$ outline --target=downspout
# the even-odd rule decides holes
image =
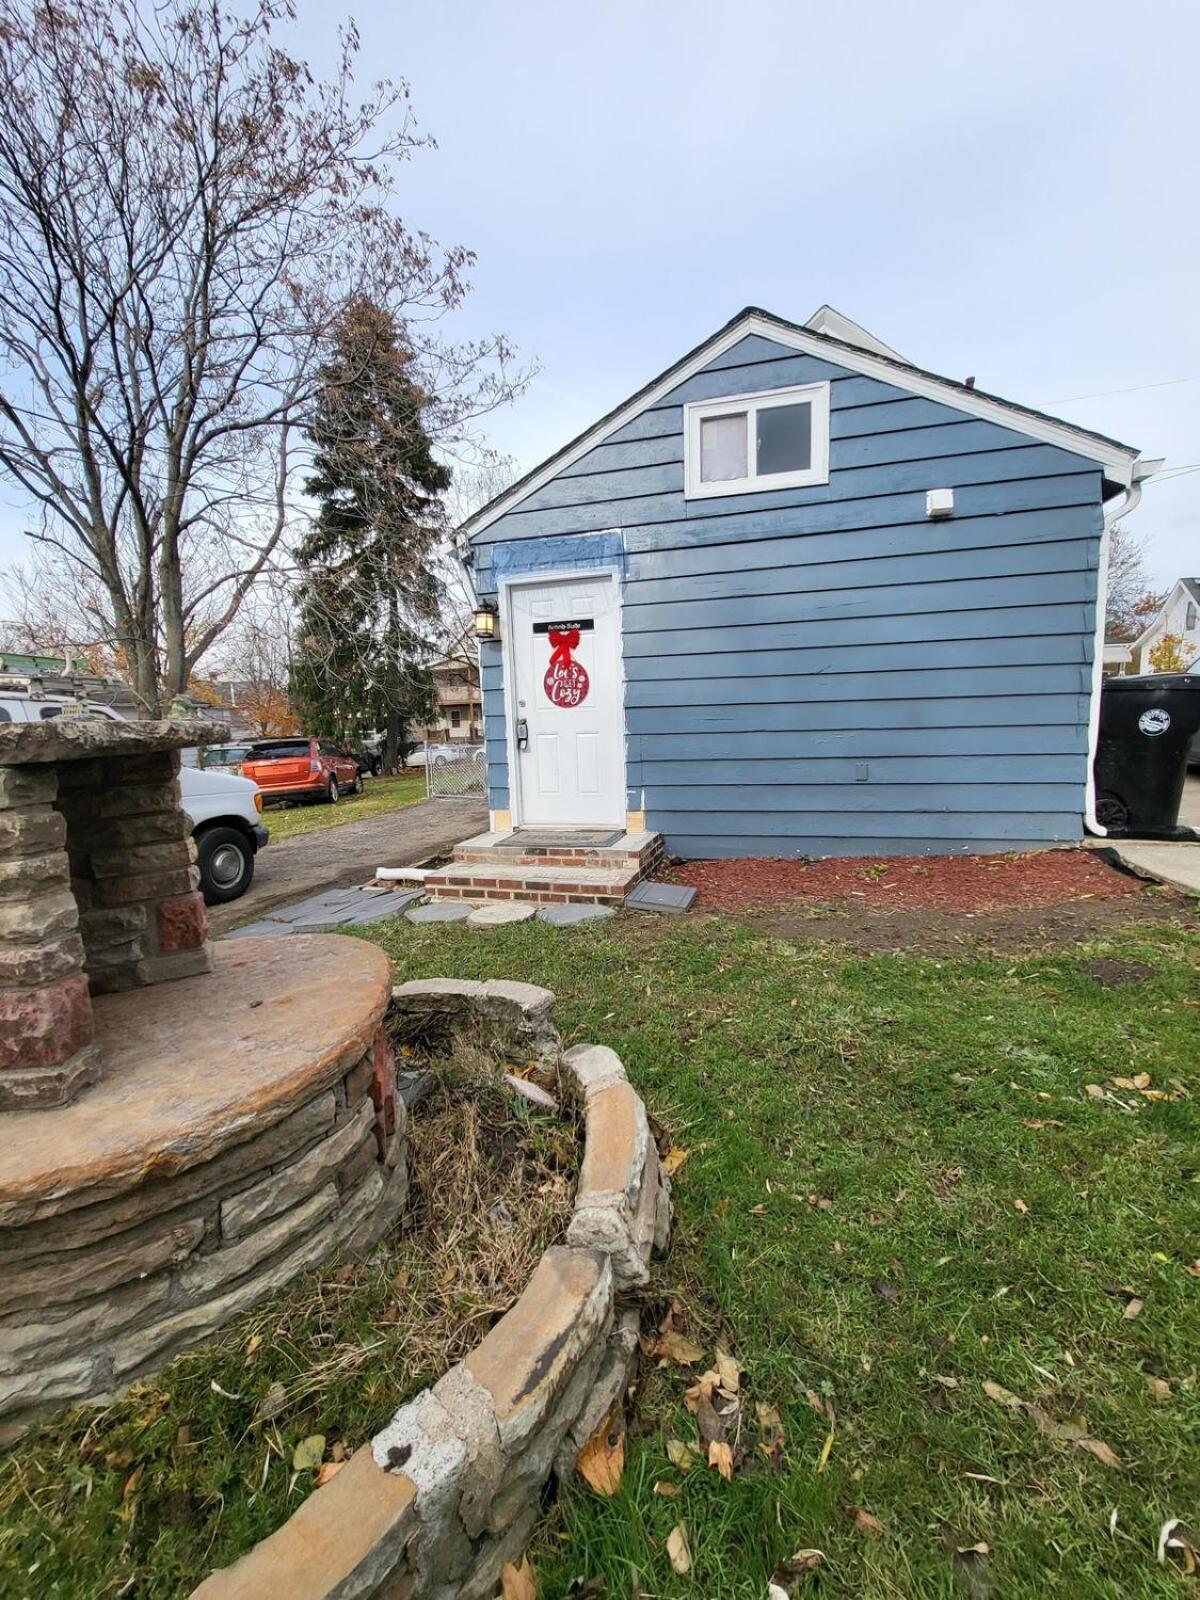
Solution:
[[[1130,485],[1112,503],[1104,514],[1097,576],[1096,619],[1091,695],[1089,705],[1087,768],[1084,823],[1088,833],[1102,837],[1107,836],[1107,829],[1097,820],[1094,764],[1098,743],[1108,580],[1110,535],[1116,523],[1136,509],[1141,500],[1143,482],[1160,469],[1164,462],[1160,460],[1134,462]]]

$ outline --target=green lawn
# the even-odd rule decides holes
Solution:
[[[824,1551],[825,1566],[798,1591],[857,1600],[1141,1599],[1195,1595],[1194,1583],[1154,1559],[1160,1525],[1200,1509],[1200,1279],[1187,1271],[1200,1256],[1199,935],[1164,923],[1128,929],[1114,943],[1005,959],[849,955],[827,944],[788,944],[720,920],[625,918],[567,933],[534,923],[488,931],[389,923],[368,931],[396,960],[399,978],[433,974],[527,979],[556,989],[564,1034],[615,1046],[650,1107],[689,1156],[676,1177],[676,1240],[648,1299],[656,1318],[673,1301],[708,1355],[720,1338],[745,1367],[744,1457],[731,1483],[700,1464],[683,1476],[667,1458],[667,1437],[697,1443],[680,1367],[649,1370],[620,1493],[608,1501],[572,1485],[532,1551],[543,1600],[575,1594],[763,1600],[773,1566],[804,1546]],[[225,1346],[185,1360],[93,1423],[74,1417],[21,1446],[0,1467],[0,1593],[64,1596],[176,1596],[298,1502],[278,1457],[262,1489],[263,1458],[316,1431],[360,1443],[387,1418],[407,1379],[382,1359],[360,1363],[350,1384],[338,1381],[338,1354],[363,1343],[382,1301],[314,1319],[313,1338],[271,1339],[296,1291],[236,1327]],[[273,1380],[318,1371],[302,1405],[266,1428],[253,1414]],[[1105,989],[1080,963],[1103,953],[1153,969],[1142,980]],[[779,1470],[759,1452],[755,1403],[777,1407],[786,1439]],[[666,1536],[686,1522],[694,1564],[686,1577],[672,1573]],[[1108,1085],[1145,1072],[1164,1100]],[[1036,1406],[1030,1413],[988,1396],[986,1382]],[[1075,1442],[1085,1436],[1110,1449],[1115,1466]]]
[[[270,805],[263,816],[273,842],[360,820],[422,801],[426,798],[426,782],[423,770],[392,777],[365,778],[363,794],[344,793],[336,804],[289,803]]]

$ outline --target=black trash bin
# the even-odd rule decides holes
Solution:
[[[1181,673],[1106,678],[1102,688],[1098,742],[1094,766],[1097,820],[1113,835],[1174,839],[1200,839],[1196,832],[1177,823],[1186,775],[1189,743],[1200,727],[1200,677]]]

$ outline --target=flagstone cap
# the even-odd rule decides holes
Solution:
[[[211,1160],[220,1151],[263,1132],[344,1076],[370,1046],[387,1010],[392,970],[384,953],[368,943],[327,934],[256,938],[215,945],[212,972],[94,999],[95,1041],[103,1059],[104,1076],[85,1094],[68,1106],[0,1113],[0,1227],[71,1209]]]
[[[0,767],[42,764],[110,757],[143,755],[226,741],[229,729],[220,721],[195,718],[175,718],[139,721],[120,721],[97,714],[77,716],[66,714],[33,723],[7,723],[0,727]]]

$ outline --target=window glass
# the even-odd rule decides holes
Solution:
[[[256,761],[282,759],[294,759],[309,756],[309,740],[292,740],[266,743],[253,746],[247,753],[247,760]]]
[[[43,706],[40,710],[40,720],[49,720],[61,716],[61,707],[57,706]]]
[[[5,723],[10,722],[13,720],[8,711],[2,706],[0,706],[0,723]]]
[[[812,426],[812,408],[809,401],[795,404],[759,407],[756,418],[757,446],[757,474],[766,475],[807,470],[811,466]]]
[[[747,476],[747,429],[745,412],[732,415],[701,419],[700,427],[701,459],[701,482],[716,482],[742,479]]]
[[[1187,631],[1191,631],[1196,628],[1197,618],[1197,606],[1193,603],[1189,603],[1187,607],[1185,618],[1185,627]]]

